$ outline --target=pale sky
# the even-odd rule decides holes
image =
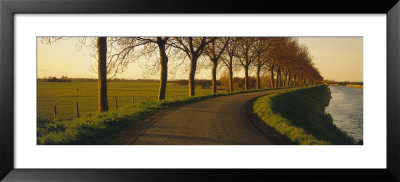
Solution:
[[[363,81],[363,41],[362,37],[299,37],[299,42],[305,44],[309,49],[316,67],[320,70],[322,76],[326,79],[341,81]],[[79,42],[77,38],[71,38],[64,40],[60,40],[50,45],[42,44],[38,39],[37,48],[37,74],[38,78],[53,76],[59,77],[63,75],[73,78],[97,78],[97,74],[92,71],[92,67],[96,65],[96,61],[91,55],[93,52],[92,48],[79,46]],[[143,72],[146,65],[140,61],[130,64],[127,70],[117,76],[117,78],[136,79],[144,78],[155,79],[159,79],[159,74],[151,74]],[[187,79],[188,75],[186,66],[182,66],[177,70],[170,69],[175,74],[169,74],[167,79]],[[195,78],[208,79],[211,77],[211,69],[200,69],[201,65]],[[236,72],[234,76],[244,77],[243,72]],[[220,75],[224,70],[219,70]]]
[[[340,81],[363,81],[363,37],[302,37],[298,40],[308,46],[308,48],[313,57],[313,61],[321,73],[325,80],[326,79]]]

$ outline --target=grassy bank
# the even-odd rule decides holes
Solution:
[[[336,127],[333,123],[332,117],[327,113],[325,113],[325,108],[329,103],[331,97],[329,88],[325,85],[322,85],[313,87],[297,89],[293,91],[269,95],[261,97],[254,102],[253,111],[268,125],[276,129],[281,134],[286,136],[295,143],[304,145],[313,144],[319,145],[326,144],[344,145],[349,144],[354,144],[354,139]]]
[[[133,127],[136,125],[140,124],[147,118],[159,111],[178,105],[190,103],[212,97],[258,91],[254,90],[252,91],[243,91],[224,94],[214,94],[205,96],[191,97],[158,102],[154,101],[141,102],[136,104],[120,108],[118,110],[97,114],[88,114],[81,118],[69,120],[50,120],[38,118],[37,139],[37,144],[101,144],[103,139],[115,132],[127,127]]]

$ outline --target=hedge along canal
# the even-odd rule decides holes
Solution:
[[[328,105],[331,98],[331,94],[328,86],[324,85],[303,88],[281,93],[273,94],[261,97],[254,102],[253,109],[254,113],[258,115],[266,124],[274,128],[279,133],[289,138],[293,143],[305,145],[321,145],[325,144],[344,145],[354,144],[356,143],[355,139],[334,125],[332,117],[330,114],[325,112],[325,107]]]

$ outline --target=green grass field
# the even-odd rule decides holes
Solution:
[[[38,81],[37,86],[37,117],[50,120],[55,118],[53,108],[55,105],[57,109],[57,119],[65,120],[66,119],[72,119],[76,117],[76,102],[79,102],[79,111],[81,116],[97,112],[97,81],[83,81],[61,82],[46,82]],[[114,81],[110,81],[108,84],[108,92],[109,110],[111,111],[116,110],[115,97],[117,97],[118,106],[119,108],[131,105],[133,99],[135,104],[145,101],[157,101],[159,83],[155,82]],[[173,83],[167,83],[167,100],[173,100],[188,97],[188,89],[187,85],[181,85]],[[196,96],[202,96],[211,94],[212,90],[211,89],[202,89],[199,85],[196,88]],[[219,91],[219,93],[224,93],[224,91]]]
[[[115,132],[128,127],[142,124],[145,120],[147,118],[159,111],[167,109],[178,105],[190,103],[209,98],[232,94],[237,94],[241,93],[258,91],[260,90],[251,90],[247,91],[240,91],[228,93],[210,94],[202,96],[190,97],[173,98],[159,102],[157,101],[152,101],[140,102],[122,107],[117,110],[101,113],[93,112],[78,118],[58,120],[59,119],[54,120],[38,119],[37,138],[37,144],[106,144],[107,138],[111,136]]]

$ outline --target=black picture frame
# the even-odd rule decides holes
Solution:
[[[399,96],[400,61],[399,56],[400,48],[399,44],[400,40],[399,31],[400,3],[396,0],[381,1],[377,0],[305,0],[301,1],[285,0],[221,0],[217,1],[209,0],[198,1],[176,0],[163,1],[159,0],[69,0],[26,0],[20,1],[0,0],[0,104],[0,179],[7,181],[169,181],[226,181],[230,178],[248,181],[262,180],[281,181],[295,180],[299,181],[360,181],[364,180],[381,181],[400,181],[400,154],[399,147],[400,139],[399,110]],[[387,169],[382,169],[97,169],[14,169],[14,51],[14,14],[30,14],[32,13],[61,13],[76,14],[99,13],[263,13],[369,13],[379,13],[387,15]]]

